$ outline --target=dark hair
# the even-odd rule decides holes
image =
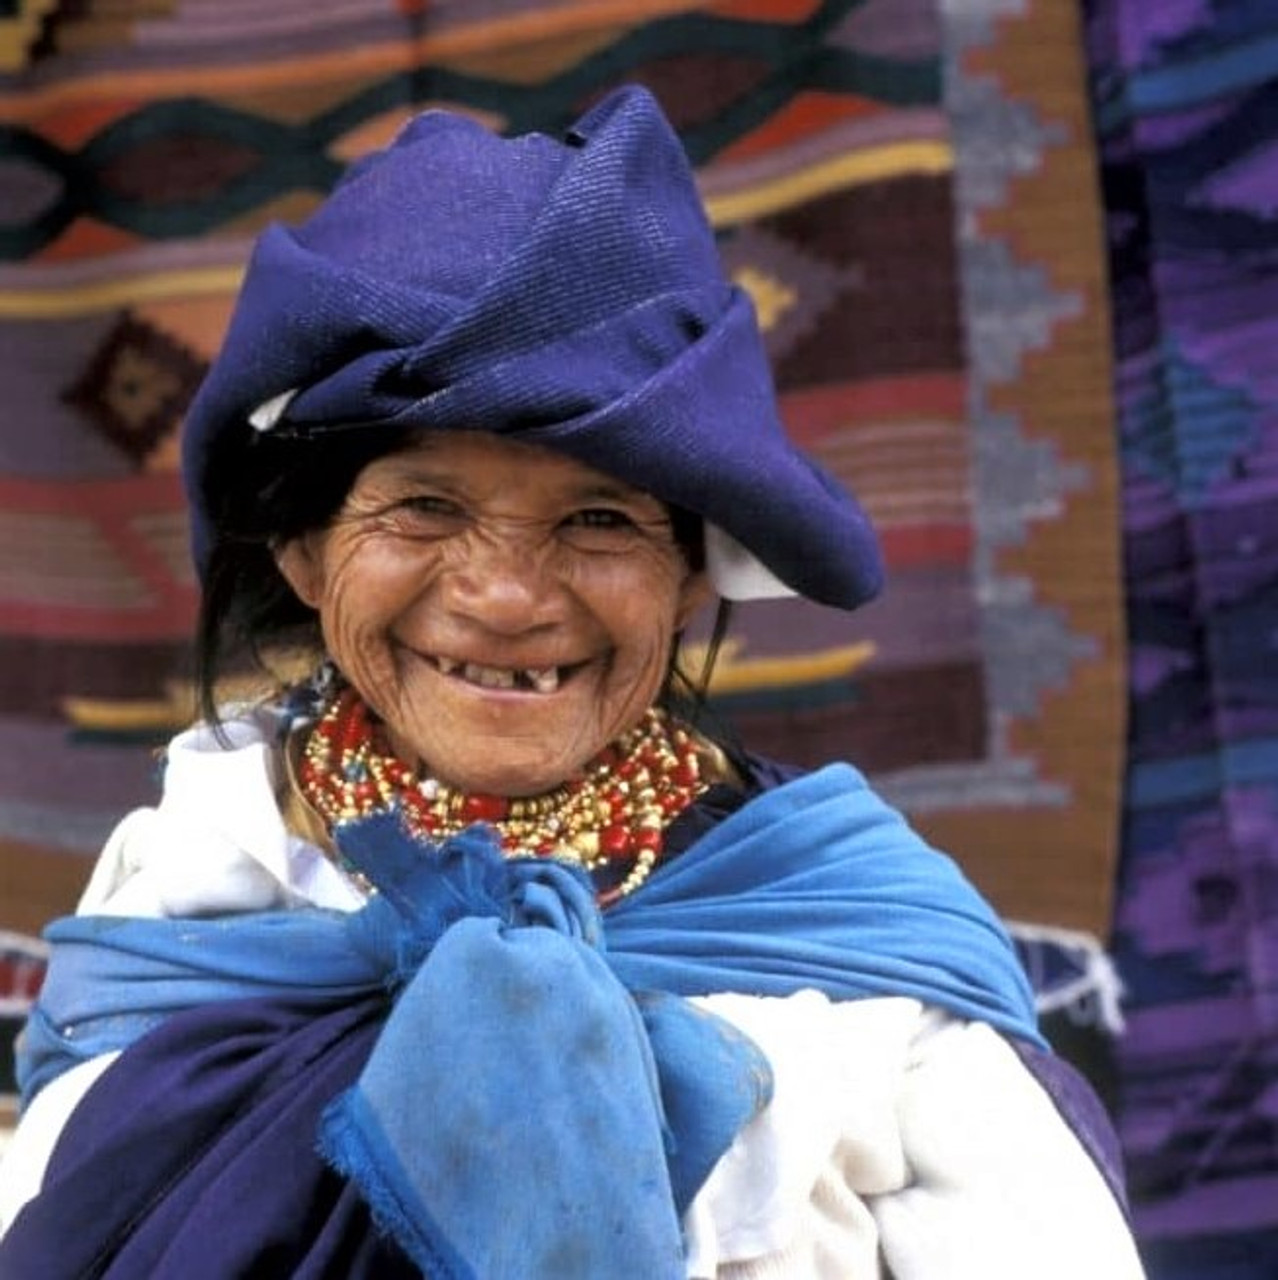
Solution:
[[[213,537],[206,563],[195,641],[195,670],[199,710],[209,724],[218,725],[217,694],[218,683],[235,671],[269,672],[269,651],[290,649],[318,651],[322,643],[317,612],[298,599],[276,565],[275,548],[297,536],[324,527],[336,516],[360,472],[375,459],[408,447],[421,433],[412,427],[318,432],[304,438],[286,433],[248,433],[209,456],[204,475]],[[671,508],[672,531],[690,566],[697,571],[705,565],[701,517],[680,508]],[[709,665],[697,681],[672,668],[666,695],[695,706],[703,704]],[[725,616],[712,643],[711,661],[721,639]]]
[[[213,536],[206,563],[195,640],[195,670],[199,709],[209,723],[218,724],[217,684],[234,670],[268,670],[267,650],[287,648],[317,648],[321,642],[317,613],[296,596],[276,565],[275,548],[295,537],[328,524],[339,511],[356,477],[372,460],[406,446],[416,433],[406,429],[319,432],[305,439],[285,433],[251,433],[209,455],[204,476]]]
[[[731,756],[736,745],[735,733],[727,722],[713,715],[709,694],[711,681],[721,648],[731,622],[733,609],[732,602],[722,597],[718,600],[714,619],[700,670],[695,673],[686,673],[678,663],[679,647],[676,642],[659,702],[724,747]]]

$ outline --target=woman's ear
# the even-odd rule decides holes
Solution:
[[[682,631],[696,612],[713,598],[714,592],[707,573],[703,570],[689,572],[681,587],[677,606],[675,632]]]
[[[305,533],[277,545],[273,550],[274,559],[279,570],[297,597],[306,605],[317,610],[323,597],[324,580],[322,546],[314,533]]]

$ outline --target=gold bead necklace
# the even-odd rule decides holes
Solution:
[[[330,828],[382,810],[397,809],[410,832],[436,842],[479,822],[496,828],[505,855],[554,857],[577,864],[605,883],[596,896],[604,907],[636,890],[663,856],[665,827],[706,790],[695,735],[657,708],[649,709],[635,726],[591,761],[577,776],[541,796],[511,798],[459,792],[430,777],[419,779],[414,770],[380,745],[381,727],[354,689],[345,688],[330,702],[306,740],[298,775],[301,792]]]

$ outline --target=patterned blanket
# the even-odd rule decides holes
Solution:
[[[152,790],[151,761],[139,746],[187,714],[186,641],[194,600],[174,458],[183,407],[218,341],[251,234],[271,218],[304,213],[352,157],[388,138],[410,112],[433,102],[462,107],[501,129],[557,128],[617,80],[642,80],[657,92],[695,159],[728,267],[758,303],[791,432],[855,487],[882,528],[892,580],[884,600],[854,618],[798,603],[748,607],[720,672],[721,704],[751,744],[804,764],[846,755],[864,767],[1014,915],[1103,931],[1108,921],[1119,763],[1121,651],[1106,333],[1097,202],[1062,220],[1060,199],[1090,186],[1081,48],[1072,21],[1004,5],[938,7],[904,0],[734,0],[723,3],[491,3],[460,6],[362,0],[331,9],[298,2],[226,13],[192,0],[129,3],[26,6],[2,24],[11,70],[1,82],[0,366],[12,410],[0,432],[0,747],[0,865],[17,884],[8,923],[32,925],[59,904],[112,816]]]
[[[1128,989],[1129,1031],[1121,1046],[1125,1104],[1121,1119],[1142,1232],[1155,1280],[1267,1280],[1278,1272],[1278,1006],[1274,1002],[1278,923],[1273,893],[1278,851],[1278,361],[1278,13],[1267,3],[1145,5],[1136,0],[1093,3],[1089,31],[1104,172],[1116,322],[1130,661],[1130,751],[1117,948]]]

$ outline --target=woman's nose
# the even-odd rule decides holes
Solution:
[[[531,530],[485,531],[472,539],[466,554],[447,577],[448,603],[451,608],[491,631],[514,634],[556,620],[561,604],[545,540],[531,536]]]

